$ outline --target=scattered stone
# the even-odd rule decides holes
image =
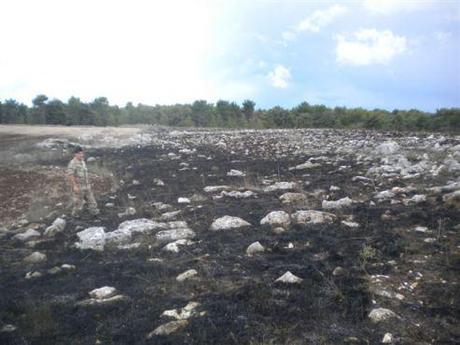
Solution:
[[[397,315],[392,311],[388,309],[382,308],[376,308],[371,311],[368,316],[371,320],[372,322],[376,323],[386,321],[397,317]]]
[[[156,186],[160,186],[160,187],[165,185],[165,184],[161,179],[157,178],[156,177],[153,181]]]
[[[24,262],[30,264],[35,264],[47,261],[47,257],[45,254],[38,252],[34,252],[28,256],[25,259],[24,257]]]
[[[272,211],[261,220],[259,224],[263,225],[280,226],[284,228],[290,227],[289,226],[291,222],[289,214],[284,211]]]
[[[321,165],[317,163],[313,163],[309,161],[308,161],[305,163],[301,164],[294,167],[290,167],[289,169],[290,171],[297,170],[303,170],[315,168],[321,166]]]
[[[62,218],[57,218],[52,224],[52,225],[47,228],[44,233],[45,236],[54,236],[56,233],[61,232],[65,229],[66,223],[66,221]]]
[[[100,251],[104,250],[104,248],[106,241],[106,235],[104,227],[91,227],[77,233],[78,239],[79,237],[79,242],[75,242],[75,246],[80,249],[90,249]]]
[[[275,227],[273,230],[274,233],[279,235],[280,234],[285,233],[283,232],[287,232],[285,231],[287,230],[282,227]]]
[[[261,253],[265,251],[265,249],[261,244],[261,243],[257,241],[248,246],[248,247],[246,250],[247,255],[249,256],[253,256],[254,254]]]
[[[181,204],[187,204],[191,203],[191,200],[188,198],[183,197],[179,197],[178,199],[178,203]]]
[[[37,231],[32,229],[28,229],[26,232],[15,235],[13,238],[24,242],[37,237],[41,236],[41,234]]]
[[[361,225],[359,223],[355,222],[345,221],[341,221],[341,225],[342,224],[350,228],[357,228]]]
[[[213,193],[225,191],[231,190],[231,187],[226,185],[221,185],[217,186],[208,186],[204,188],[204,192],[209,193]]]
[[[121,218],[127,217],[128,216],[132,216],[136,214],[136,209],[133,207],[128,207],[124,212],[120,213],[118,213],[118,217]]]
[[[238,199],[248,198],[257,196],[257,194],[251,191],[239,192],[241,191],[233,191],[229,192],[225,191],[221,191],[221,196],[225,196]]]
[[[390,344],[393,343],[393,335],[390,333],[386,333],[383,338],[382,341],[382,343],[386,344]]]
[[[246,174],[238,170],[231,169],[227,174],[227,176],[239,177],[243,177],[247,175]]]
[[[241,218],[237,217],[229,216],[225,216],[215,220],[210,226],[210,230],[215,231],[237,229],[251,226],[251,224]]]
[[[353,202],[353,200],[348,197],[346,197],[335,201],[330,201],[324,200],[322,203],[322,207],[325,209],[339,209],[351,206]]]
[[[436,242],[436,238],[425,238],[424,241],[426,243],[431,243],[429,244]]]
[[[55,266],[55,267],[52,268],[47,271],[48,274],[55,275],[61,272],[62,271],[60,267]]]
[[[116,288],[107,286],[102,287],[97,289],[95,289],[89,292],[90,297],[97,299],[104,299],[115,296],[117,293],[117,292]]]
[[[188,228],[176,228],[178,229],[167,230],[161,231],[156,234],[156,239],[160,242],[171,242],[176,241],[182,239],[191,239],[195,237],[196,235],[194,231]]]
[[[185,246],[193,244],[194,242],[191,241],[186,239],[182,239],[171,243],[169,243],[165,246],[164,246],[162,250],[177,253],[180,251],[179,247],[181,246]]]
[[[375,199],[382,200],[387,200],[391,199],[395,197],[395,193],[391,192],[393,191],[385,190],[380,192],[375,195]]]
[[[32,272],[30,272],[26,273],[25,279],[33,279],[42,277],[44,275],[40,272],[36,271]]]
[[[295,193],[289,192],[280,196],[279,198],[281,202],[287,204],[294,203],[303,202],[307,200],[307,198],[304,194],[300,193]]]
[[[329,223],[333,223],[337,218],[334,214],[326,212],[311,210],[304,211],[298,211],[292,214],[291,218],[295,224],[314,224]]]
[[[296,183],[292,182],[278,182],[274,184],[266,187],[265,189],[264,187],[264,192],[270,192],[286,190],[291,190],[296,188]]]
[[[175,220],[181,213],[183,211],[179,210],[177,211],[175,211],[167,212],[161,215],[160,220],[165,221]]]
[[[62,266],[61,264],[61,269],[65,270],[66,271],[71,271],[76,269],[76,266],[74,265],[67,264],[63,264]]]
[[[341,189],[341,188],[337,186],[331,185],[329,189],[331,191],[340,191]]]
[[[342,267],[341,266],[337,266],[332,273],[334,277],[335,276],[342,276],[346,275],[347,271]]]
[[[186,306],[180,309],[177,309],[167,310],[162,313],[162,316],[165,316],[174,318],[177,320],[186,320],[198,313],[194,310],[201,305],[197,302],[189,302]]]
[[[289,271],[287,271],[287,272],[277,279],[274,281],[277,282],[292,284],[297,284],[302,282],[304,280],[296,276]]]
[[[185,328],[188,324],[188,320],[180,320],[176,321],[172,321],[162,325],[158,327],[153,331],[147,335],[147,339],[151,339],[155,336],[166,336],[179,331]]]
[[[0,333],[9,333],[13,332],[17,330],[17,327],[11,324],[7,324],[5,325],[1,328]]]
[[[193,277],[197,275],[198,273],[195,269],[191,269],[179,274],[176,278],[176,279],[178,282],[182,282]]]
[[[376,152],[379,154],[386,155],[390,155],[394,154],[400,150],[400,147],[396,142],[392,141],[388,141],[386,142],[381,144],[376,147]]]

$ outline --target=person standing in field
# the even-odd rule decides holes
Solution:
[[[88,172],[84,158],[84,152],[81,146],[76,146],[74,153],[74,157],[68,165],[66,172],[66,176],[70,186],[72,198],[72,216],[76,217],[80,216],[83,210],[83,206],[87,203],[89,212],[94,216],[100,213],[90,185],[88,177]]]

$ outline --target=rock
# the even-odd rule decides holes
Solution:
[[[325,209],[339,209],[351,206],[353,202],[353,200],[348,197],[346,197],[335,201],[330,201],[324,200],[322,203],[322,207]]]
[[[177,320],[184,320],[188,319],[196,313],[195,309],[199,306],[200,306],[200,303],[196,302],[189,302],[186,306],[180,309],[167,310],[162,313],[162,316],[165,316],[174,318]]]
[[[191,203],[191,200],[188,198],[183,197],[179,197],[178,199],[178,203],[181,204],[187,204]]]
[[[390,333],[386,333],[383,338],[382,341],[382,343],[386,344],[390,344],[393,343],[393,335]]]
[[[171,242],[182,239],[191,239],[195,237],[196,235],[194,231],[188,228],[179,228],[177,229],[167,230],[161,231],[156,234],[156,239],[160,242]]]
[[[96,158],[94,157],[88,157],[86,161],[88,163],[95,162],[96,160]]]
[[[391,199],[395,197],[395,193],[391,191],[387,190],[379,192],[375,195],[375,199],[382,200],[387,200]]]
[[[156,177],[153,181],[156,186],[164,186],[165,184],[161,179],[157,178]]]
[[[13,332],[17,330],[17,327],[11,324],[7,324],[5,325],[1,328],[0,333],[9,333]]]
[[[226,185],[221,185],[217,186],[208,186],[204,188],[204,192],[209,193],[214,193],[218,192],[231,190],[231,187]]]
[[[179,331],[185,328],[188,324],[188,320],[180,320],[176,321],[172,321],[162,325],[158,327],[153,331],[147,335],[147,339],[150,339],[155,336],[165,336]]]
[[[55,275],[59,273],[61,273],[61,271],[62,271],[60,267],[55,266],[55,267],[52,268],[47,271],[47,273],[51,275]]]
[[[181,282],[191,278],[197,275],[198,273],[195,269],[191,269],[179,274],[176,278],[176,280],[179,282]]]
[[[397,317],[397,315],[392,311],[388,309],[382,308],[376,308],[371,311],[368,316],[370,318],[372,322],[376,323],[386,321]]]
[[[32,272],[30,272],[26,273],[25,279],[33,279],[42,277],[44,275],[40,272],[36,271]]]
[[[104,299],[115,296],[117,293],[117,292],[116,288],[107,286],[102,287],[97,289],[95,289],[89,292],[90,297],[96,299]]]
[[[350,228],[357,228],[361,225],[360,224],[356,222],[347,221],[343,220],[345,221],[341,221],[341,225],[342,224]]]
[[[26,232],[15,235],[13,238],[24,242],[29,240],[30,239],[41,236],[41,234],[37,231],[32,229],[28,229]]]
[[[210,230],[215,231],[237,229],[245,227],[251,226],[251,224],[244,220],[238,217],[229,216],[225,216],[215,220],[210,226]]]
[[[285,228],[289,227],[289,226],[291,222],[289,214],[284,211],[272,211],[261,220],[259,224],[263,225],[280,226]]]
[[[292,182],[278,182],[274,184],[266,187],[265,189],[264,187],[264,192],[271,192],[285,190],[291,190],[296,188],[296,183]]]
[[[75,242],[75,246],[80,249],[90,249],[100,251],[104,250],[104,247],[106,243],[106,235],[104,227],[91,227],[77,233],[78,239],[79,237],[79,242]]]
[[[47,228],[44,233],[45,236],[54,236],[56,233],[61,232],[65,229],[66,223],[66,222],[64,219],[60,218],[56,218],[52,225]]]
[[[238,170],[231,169],[227,174],[227,176],[242,177],[246,176],[246,174]]]
[[[128,207],[124,212],[120,213],[118,213],[118,217],[121,218],[127,217],[128,216],[132,216],[136,214],[136,209],[133,207]]]
[[[342,276],[346,275],[347,271],[342,267],[341,266],[337,266],[332,273],[334,277],[335,276]]]
[[[62,264],[61,267],[62,270],[67,271],[72,271],[76,269],[76,266],[74,265],[66,264]]]
[[[302,282],[304,280],[296,276],[289,271],[287,271],[287,272],[277,279],[276,280],[275,282],[278,282],[292,284],[297,284]]]
[[[127,296],[121,295],[116,295],[114,296],[102,299],[98,299],[92,298],[78,302],[77,305],[82,306],[106,305],[117,303],[119,302],[128,300]]]
[[[180,210],[176,211],[174,211],[163,213],[160,218],[160,220],[165,221],[174,220],[180,215],[182,211]]]
[[[381,144],[376,147],[376,153],[384,155],[390,155],[394,154],[400,150],[400,147],[396,142],[392,141],[388,141],[386,142]]]
[[[333,223],[337,218],[334,214],[326,212],[311,210],[304,211],[298,211],[292,214],[291,218],[295,224],[314,224],[329,223]]]
[[[457,191],[447,194],[445,194],[442,198],[446,205],[451,206],[458,208],[460,208],[460,190],[457,190]]]
[[[250,256],[254,255],[255,254],[260,253],[265,251],[265,249],[261,244],[261,243],[257,241],[248,246],[248,247],[246,250],[247,255]]]
[[[417,194],[412,197],[412,198],[402,200],[404,201],[402,202],[406,205],[412,204],[416,204],[424,202],[427,200],[426,195],[418,194]]]
[[[25,259],[24,257],[24,262],[30,264],[34,264],[43,262],[47,261],[47,257],[45,254],[38,252],[34,252],[28,256]]]
[[[275,234],[279,234],[278,235],[283,233],[286,232],[286,231],[287,230],[282,227],[276,227],[272,230]]]
[[[225,191],[221,191],[221,196],[225,196],[238,199],[253,197],[257,196],[257,194],[251,191],[239,192],[241,191],[233,191],[229,192]]]
[[[329,189],[331,191],[340,191],[341,189],[341,188],[337,186],[331,185]]]
[[[307,200],[307,198],[304,194],[300,193],[295,193],[289,192],[280,196],[279,198],[281,202],[286,204],[293,203],[303,202]]]
[[[303,170],[315,168],[321,166],[321,164],[315,163],[313,163],[309,161],[308,161],[304,163],[296,166],[294,167],[290,167],[289,169],[290,171],[297,170]]]
[[[189,240],[185,239],[181,239],[171,243],[169,243],[165,246],[162,249],[162,250],[167,251],[178,253],[179,251],[179,246],[185,246],[193,244],[193,242]]]

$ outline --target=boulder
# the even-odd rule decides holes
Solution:
[[[297,170],[303,170],[315,168],[321,166],[321,164],[315,163],[313,163],[309,161],[308,161],[304,163],[296,166],[294,167],[290,167],[289,169],[290,171]]]
[[[303,202],[307,200],[307,198],[304,194],[300,193],[295,193],[289,192],[280,196],[279,198],[281,202],[287,204],[294,203]]]
[[[204,188],[204,192],[209,193],[214,193],[218,192],[231,190],[231,187],[226,185],[221,185],[217,186],[207,186]]]
[[[296,188],[296,183],[292,182],[278,182],[274,184],[266,187],[264,188],[264,192],[271,192],[285,190],[291,190]]]
[[[89,292],[89,294],[91,298],[100,299],[104,299],[115,296],[117,293],[117,292],[116,288],[107,286],[103,286],[105,287],[98,288],[93,290]]]
[[[61,232],[63,231],[66,225],[66,220],[62,218],[56,218],[52,225],[47,228],[46,229],[44,233],[45,236],[54,236],[56,233]]]
[[[241,171],[232,169],[227,173],[227,176],[239,177],[243,177],[247,175]]]
[[[191,269],[179,274],[176,278],[176,279],[178,282],[182,282],[193,277],[197,275],[198,273],[195,269]]]
[[[272,211],[261,220],[260,223],[261,225],[280,226],[285,228],[289,227],[289,226],[291,222],[289,214],[284,211]]]
[[[248,247],[246,250],[246,252],[248,256],[252,256],[255,254],[260,253],[265,251],[265,249],[261,244],[261,243],[257,241],[248,246]]]
[[[106,243],[107,236],[105,232],[105,227],[91,227],[77,233],[78,239],[79,237],[79,242],[75,242],[75,246],[80,249],[90,249],[99,251],[103,250]]]
[[[196,308],[200,306],[200,303],[196,302],[189,302],[185,307],[178,309],[167,310],[162,313],[162,316],[165,316],[174,318],[177,320],[186,320],[193,316],[196,312]]]
[[[382,343],[385,344],[389,344],[393,343],[393,335],[390,333],[385,333],[384,338],[383,336]]]
[[[180,250],[180,246],[185,246],[193,244],[193,242],[189,240],[185,239],[181,239],[176,241],[175,242],[169,243],[162,248],[162,250],[171,252],[178,253]]]
[[[162,325],[158,327],[147,335],[147,339],[151,339],[155,336],[165,336],[179,331],[185,328],[188,324],[188,320],[179,320],[177,321],[172,321]]]
[[[388,309],[382,308],[376,308],[371,311],[368,316],[371,320],[372,322],[377,323],[389,320],[397,317],[397,315],[392,311]]]
[[[47,257],[45,254],[38,252],[34,252],[28,256],[25,259],[24,257],[24,262],[28,264],[34,264],[43,262],[47,261]]]
[[[165,221],[174,220],[179,216],[182,211],[180,210],[176,211],[174,211],[163,213],[160,218],[160,220]]]
[[[237,217],[229,216],[225,216],[215,220],[210,226],[210,230],[215,231],[226,230],[243,228],[246,227],[251,226],[251,224],[241,218]]]
[[[353,200],[348,197],[346,197],[335,201],[330,201],[324,200],[322,203],[322,207],[325,209],[339,209],[351,206],[353,202]]]
[[[287,271],[287,272],[277,279],[276,280],[275,282],[279,282],[289,284],[298,284],[302,282],[304,280],[296,276],[289,271]]]
[[[41,234],[37,231],[32,229],[28,229],[26,232],[15,235],[13,238],[24,242],[29,240],[30,239],[35,238],[41,236]]]
[[[331,213],[312,210],[306,210],[304,211],[298,211],[292,214],[291,218],[295,224],[311,224],[332,223],[335,221],[337,217]]]
[[[179,197],[177,202],[180,204],[187,204],[191,203],[191,200],[188,198],[183,197]]]
[[[257,196],[257,194],[251,191],[239,192],[241,191],[233,191],[229,192],[225,191],[221,191],[221,196],[225,196],[233,198],[240,199],[246,198],[253,197]]]
[[[375,150],[376,150],[376,153],[383,155],[392,155],[399,151],[400,149],[400,147],[396,142],[392,141],[387,141],[377,146]]]
[[[161,231],[156,234],[156,239],[160,242],[171,242],[176,241],[182,239],[191,239],[195,237],[196,235],[194,231],[188,228],[176,228],[178,229],[167,230]]]

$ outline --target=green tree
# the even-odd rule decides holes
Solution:
[[[245,117],[248,122],[251,121],[252,118],[254,114],[255,106],[255,102],[254,102],[251,100],[244,100],[242,104],[243,108],[242,111]]]
[[[35,97],[32,101],[33,107],[31,110],[31,117],[30,122],[34,124],[46,124],[46,117],[47,111],[48,111],[46,102],[48,101],[48,97],[46,95],[40,94]]]

